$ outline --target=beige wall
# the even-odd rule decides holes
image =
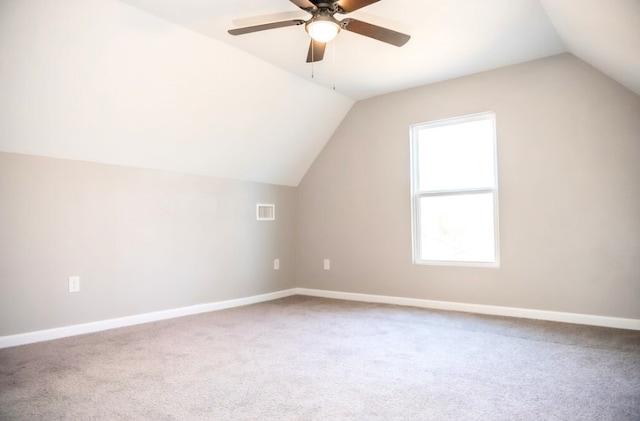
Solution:
[[[295,188],[206,177],[6,153],[0,153],[0,336],[70,325],[255,295],[294,287],[295,231]],[[257,222],[255,216],[255,203],[276,203],[276,222]],[[81,276],[81,292],[68,294],[68,278],[71,274]],[[281,258],[281,270],[273,271],[273,258]]]
[[[298,187],[298,286],[330,290],[633,318],[640,318],[640,102],[640,98],[572,55],[567,54],[366,100],[354,106]],[[409,128],[410,124],[486,111],[496,111],[499,161],[501,267],[496,269],[412,265],[409,169]],[[326,272],[322,269],[322,258],[331,258],[332,269]]]
[[[640,316],[640,98],[571,55],[563,55],[363,101],[354,107],[297,188],[0,152],[0,336],[39,330],[261,294],[297,287],[635,318]],[[499,164],[501,267],[496,269],[412,265],[411,256],[409,177],[409,124],[493,110],[497,116]],[[255,203],[276,203],[277,222],[255,222]],[[81,293],[69,295],[66,284],[70,275],[81,276]],[[322,259],[331,258],[332,270],[322,270]],[[281,271],[272,270],[273,258],[281,258]]]

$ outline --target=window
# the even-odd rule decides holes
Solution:
[[[414,263],[435,264],[452,264],[484,266],[497,266],[499,262],[498,233],[498,204],[495,117],[494,112],[413,125],[411,129],[412,177],[412,211]]]

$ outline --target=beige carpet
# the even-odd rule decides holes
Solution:
[[[0,420],[435,420],[640,420],[640,332],[427,310],[296,296],[261,304],[76,337],[0,350]]]

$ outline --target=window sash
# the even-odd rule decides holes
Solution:
[[[416,189],[420,191],[446,191],[462,189],[495,188],[497,184],[495,173],[495,128],[493,115],[484,114],[470,118],[460,118],[447,120],[443,123],[428,123],[414,127],[415,151],[417,162],[423,164],[417,168],[416,181]]]
[[[499,265],[498,217],[498,193],[496,189],[474,189],[469,191],[440,192],[429,194],[419,194],[415,196],[414,209],[415,238],[414,247],[414,262],[419,263],[438,265],[462,265],[494,267]],[[422,226],[423,220],[423,198],[437,198],[458,197],[462,198],[473,195],[491,195],[491,207],[490,212],[491,224],[489,233],[484,233],[485,241],[487,234],[490,238],[491,249],[480,252],[467,249],[466,253],[458,252],[458,258],[452,257],[453,251],[449,252],[448,257],[442,257],[447,254],[440,251],[427,256],[425,251],[428,246],[428,239],[423,238],[426,233]],[[452,248],[461,244],[453,240],[448,242],[443,242],[441,246]],[[472,226],[472,231],[482,231],[485,226]],[[434,237],[430,240],[442,240]],[[477,258],[480,254],[486,258]],[[456,217],[449,219],[455,221]],[[431,232],[436,228],[432,227]],[[475,256],[474,259],[468,256]]]

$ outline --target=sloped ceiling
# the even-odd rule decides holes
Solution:
[[[46,156],[296,186],[353,104],[351,99],[285,71],[229,45],[201,35],[115,0],[0,0],[0,151]]]
[[[601,71],[636,93],[640,95],[640,0],[541,0],[551,21],[570,52]]]
[[[336,91],[356,101],[393,91],[409,88],[565,52],[565,47],[552,26],[538,0],[422,0],[382,0],[344,16],[356,18],[410,34],[412,40],[400,48],[345,31],[328,45],[324,60],[313,65],[313,80],[311,66],[305,62],[310,38],[302,26],[287,27],[239,36],[231,36],[226,31],[239,26],[267,21],[292,19],[291,16],[308,19],[309,15],[288,0],[205,1],[201,0],[121,0],[127,3],[217,40],[227,43],[310,81],[329,88],[335,87]]]
[[[0,0],[0,151],[23,153],[296,186],[355,101],[390,92],[457,77],[569,51],[640,95],[640,0],[382,0],[348,16],[408,33],[413,38],[401,49],[345,31],[328,47],[325,60],[312,67],[304,62],[309,41],[303,27],[290,27],[236,37],[227,34],[228,29],[279,17],[307,16],[288,0]]]

